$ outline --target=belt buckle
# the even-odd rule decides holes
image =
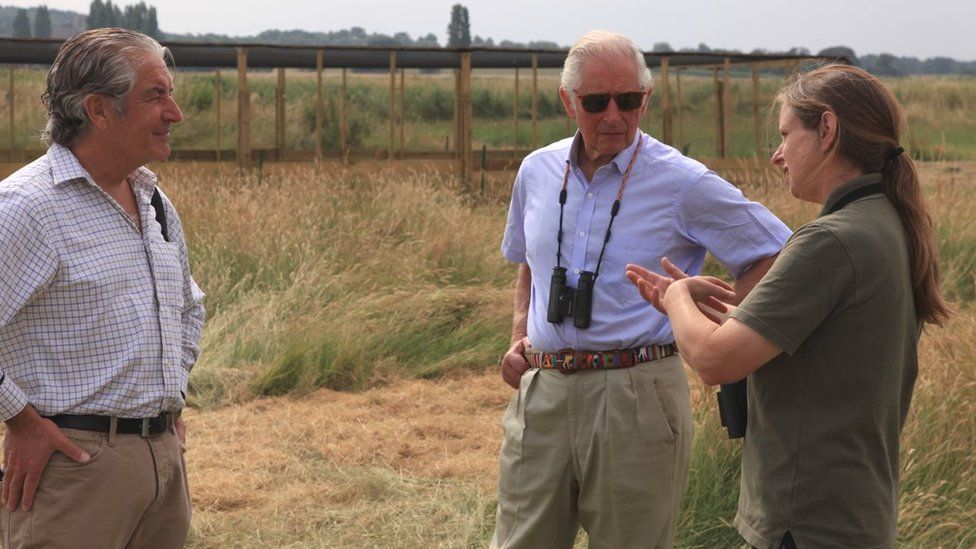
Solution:
[[[143,438],[147,438],[150,433],[150,424],[151,418],[141,418],[141,425],[140,436]]]
[[[559,350],[555,354],[555,358],[554,362],[560,372],[564,374],[568,374],[575,373],[578,369],[578,351],[568,348]]]

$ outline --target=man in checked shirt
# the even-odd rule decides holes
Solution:
[[[182,453],[185,430],[178,414],[183,407],[188,374],[197,357],[204,317],[203,294],[191,277],[181,223],[170,201],[162,196],[165,230],[158,221],[153,203],[156,176],[142,165],[169,157],[169,128],[182,120],[166,61],[170,53],[149,37],[123,29],[98,29],[79,34],[64,43],[49,73],[43,99],[49,115],[44,137],[50,146],[46,154],[0,183],[0,333],[0,420],[7,422],[3,446],[2,522],[4,546],[60,548],[182,547],[188,529],[191,512]]]

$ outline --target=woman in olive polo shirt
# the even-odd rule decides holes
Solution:
[[[820,215],[793,235],[766,276],[721,326],[707,318],[695,304],[711,297],[729,301],[729,290],[699,276],[673,281],[632,265],[628,273],[646,299],[668,313],[684,359],[707,384],[731,383],[748,376],[748,427],[743,445],[740,499],[734,525],[749,544],[761,548],[800,547],[888,548],[895,544],[899,474],[899,436],[906,418],[917,373],[917,344],[923,323],[941,324],[950,312],[941,295],[933,227],[921,194],[915,166],[899,144],[903,115],[897,100],[876,78],[853,66],[829,65],[799,76],[779,93],[781,143],[771,161],[782,170],[794,197],[823,205]]]

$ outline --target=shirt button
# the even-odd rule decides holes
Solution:
[[[589,194],[588,192],[586,196],[588,200],[593,198],[593,194],[591,191]]]
[[[581,231],[579,233],[579,237],[581,238],[585,237],[585,232]]]
[[[575,268],[577,269],[574,269],[574,273],[577,274],[581,273],[579,268]]]

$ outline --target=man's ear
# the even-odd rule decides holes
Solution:
[[[99,94],[91,93],[84,97],[83,104],[86,114],[93,127],[100,129],[107,129],[113,116],[116,116],[115,108],[106,96]]]
[[[570,95],[568,91],[561,87],[559,89],[559,94],[567,114],[571,118],[576,119],[575,111],[575,107],[573,101],[574,98]]]
[[[821,148],[822,152],[827,152],[833,149],[837,144],[839,136],[839,122],[835,114],[830,111],[825,111],[821,116],[819,127],[819,133]]]
[[[649,101],[651,96],[653,92],[653,84],[650,84],[644,95],[640,109],[638,120],[642,120],[646,112],[649,105]]]

